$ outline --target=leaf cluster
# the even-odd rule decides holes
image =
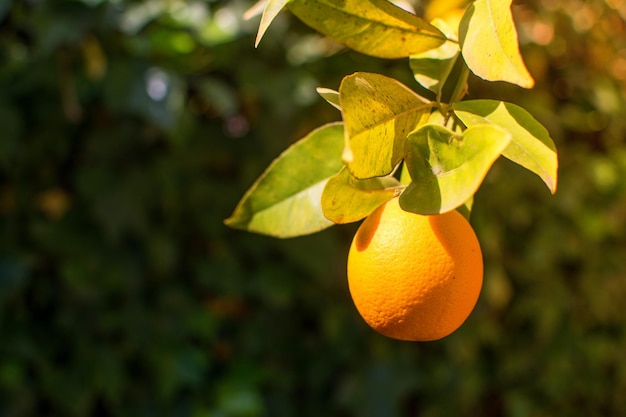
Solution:
[[[341,112],[342,121],[322,126],[307,135],[277,158],[246,193],[226,223],[232,227],[279,237],[290,237],[313,233],[335,224],[354,222],[364,218],[382,203],[399,196],[402,208],[418,214],[431,215],[458,209],[469,217],[474,196],[492,165],[501,155],[538,175],[553,194],[557,190],[557,150],[547,130],[522,107],[499,100],[464,100],[470,73],[487,81],[505,81],[528,89],[535,84],[521,57],[509,0],[478,0],[467,7],[456,26],[440,18],[429,22],[385,0],[269,0],[264,8],[256,41],[257,45],[272,21],[284,7],[309,26],[346,47],[373,57],[389,59],[407,58],[418,87],[430,92],[435,99],[429,100],[395,79],[381,74],[357,72],[343,78],[337,91],[326,88],[317,89],[320,95]]]
[[[488,182],[476,193],[471,222],[481,240],[486,269],[484,293],[474,315],[455,335],[436,344],[401,344],[373,334],[354,309],[345,288],[345,254],[355,223],[298,239],[283,240],[239,233],[220,224],[252,180],[278,154],[293,131],[305,132],[337,115],[321,100],[312,107],[300,101],[301,85],[338,87],[336,76],[362,70],[394,75],[406,69],[406,61],[368,60],[355,53],[343,53],[297,65],[285,60],[294,44],[308,42],[310,35],[290,32],[301,27],[287,19],[275,22],[257,53],[250,53],[256,27],[241,25],[239,32],[225,31],[215,18],[252,1],[173,2],[169,1],[77,0],[69,1],[11,1],[0,7],[2,66],[0,73],[0,178],[0,416],[107,416],[358,417],[539,415],[604,417],[626,415],[626,316],[621,308],[626,300],[626,181],[626,100],[622,50],[626,49],[626,4],[614,1],[558,2],[523,1],[513,8],[524,57],[537,82],[533,91],[470,78],[471,96],[504,99],[523,106],[545,125],[559,148],[559,190],[547,200],[542,182],[502,157],[490,170]],[[146,93],[147,80],[169,81],[168,99],[156,101]],[[80,104],[82,116],[79,122],[66,116],[66,104]],[[208,18],[197,21],[199,5],[212,8]],[[241,116],[247,118],[250,129],[242,135]]]

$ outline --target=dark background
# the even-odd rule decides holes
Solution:
[[[538,84],[533,91],[472,79],[469,98],[500,98],[524,106],[549,129],[560,151],[560,190],[552,197],[539,178],[504,160],[497,162],[476,196],[472,221],[483,247],[486,269],[484,286],[477,308],[458,332],[440,341],[420,344],[394,341],[377,335],[362,322],[350,300],[345,277],[345,257],[356,225],[339,226],[312,236],[283,241],[229,229],[222,224],[250,184],[283,149],[318,125],[339,119],[339,114],[314,93],[317,86],[337,89],[342,77],[356,71],[380,72],[414,86],[406,60],[383,61],[338,49],[284,13],[272,26],[257,50],[253,46],[258,18],[245,22],[240,18],[252,1],[0,0],[0,416],[178,416],[182,417],[381,416],[620,416],[626,414],[626,135],[626,1],[518,1],[513,8],[525,59]]]

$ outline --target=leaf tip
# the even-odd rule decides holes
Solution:
[[[252,17],[261,14],[261,20],[255,41],[255,49],[259,44],[266,31],[272,22],[285,6],[289,0],[260,0],[257,4],[247,11],[245,15]]]
[[[254,44],[254,48],[258,48],[258,46],[260,43],[261,39],[263,35],[264,34],[260,32],[262,31],[259,31],[256,36]]]
[[[535,81],[531,74],[527,72],[518,80],[517,84],[521,87],[528,89],[533,89],[535,85]]]
[[[234,214],[229,217],[223,220],[223,224],[228,227],[232,229],[243,229],[241,225],[241,221],[237,219],[236,215]]]
[[[555,176],[555,178],[547,183],[547,185],[552,195],[555,195],[557,190],[557,179]]]

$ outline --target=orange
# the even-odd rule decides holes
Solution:
[[[400,340],[429,341],[442,338],[457,330],[467,318],[475,306],[482,286],[483,274],[482,255],[478,240],[469,222],[456,211],[430,216],[424,216],[404,211],[400,208],[398,199],[394,198],[374,211],[361,225],[354,237],[349,253],[347,267],[349,289],[356,308],[365,321],[374,329],[383,335]]]

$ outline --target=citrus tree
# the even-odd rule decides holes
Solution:
[[[478,0],[468,5],[448,7],[430,22],[386,0],[270,0],[261,4],[262,16],[256,42],[260,41],[272,21],[285,7],[311,28],[357,52],[381,59],[406,59],[417,83],[410,87],[384,74],[358,72],[345,76],[337,89],[318,88],[319,95],[341,112],[341,120],[317,128],[288,148],[273,162],[245,194],[226,223],[231,227],[282,238],[312,234],[334,225],[360,221],[396,197],[402,211],[424,216],[436,216],[456,210],[469,219],[474,195],[494,162],[502,156],[535,173],[553,194],[557,187],[557,151],[548,131],[525,109],[513,103],[489,99],[467,100],[469,77],[473,75],[487,81],[501,81],[532,89],[534,82],[521,57],[509,0]]]

